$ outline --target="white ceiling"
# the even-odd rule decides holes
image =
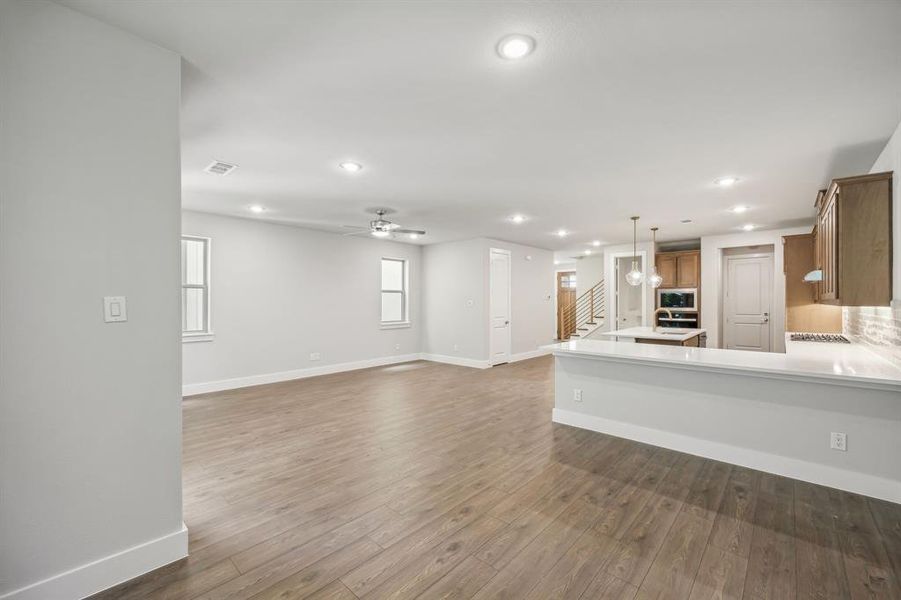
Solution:
[[[732,231],[749,222],[768,228],[810,222],[815,191],[831,178],[867,171],[901,116],[901,2],[419,2],[335,2],[68,0],[63,3],[132,32],[184,56],[182,136],[184,207],[245,217],[256,202],[268,208],[262,218],[333,230],[368,221],[367,207],[388,206],[402,226],[428,229],[425,243],[483,235],[558,250],[584,247],[588,241],[621,242],[631,240],[630,215],[642,215],[642,229],[658,224],[661,241]],[[522,61],[503,61],[495,54],[495,42],[508,33],[527,33],[537,40],[536,52]],[[240,168],[225,178],[204,173],[203,168],[214,159],[236,163]],[[711,181],[720,175],[737,175],[742,180],[731,189],[718,189]],[[354,176],[336,168],[341,160],[359,161],[365,168]],[[752,207],[744,216],[733,215],[728,209],[738,203]],[[505,219],[517,212],[530,217],[518,226]],[[553,234],[560,227],[573,233],[562,240]]]

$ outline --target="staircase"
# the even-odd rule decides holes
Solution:
[[[573,304],[565,308],[561,315],[561,328],[563,340],[583,338],[589,335],[603,324],[605,317],[605,287],[603,279],[578,297]]]

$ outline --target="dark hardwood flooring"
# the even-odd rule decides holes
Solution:
[[[574,428],[552,424],[553,362],[546,357],[481,371],[423,361],[188,398],[184,402],[184,512],[190,532],[190,557],[95,596],[99,599],[279,599],[310,598],[340,600],[401,598],[618,599],[901,598],[901,506]]]

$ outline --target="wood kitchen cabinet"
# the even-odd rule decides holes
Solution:
[[[676,257],[670,254],[659,253],[656,257],[656,266],[658,274],[663,278],[660,287],[665,288],[671,288],[678,287],[676,283],[677,279],[677,262]]]
[[[822,279],[817,285],[817,298],[819,302],[849,306],[890,306],[892,289],[892,173],[888,172],[833,180],[828,189],[818,194],[816,205],[815,246],[816,268],[822,270]]]
[[[700,284],[700,251],[694,250],[692,251],[671,252],[657,253],[656,258],[657,273],[663,278],[660,288],[697,288]]]
[[[700,253],[696,251],[694,252],[687,252],[678,254],[676,258],[677,264],[677,287],[682,288],[695,288],[699,287],[700,259]]]

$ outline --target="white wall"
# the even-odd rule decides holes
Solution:
[[[576,267],[577,287],[576,291],[577,297],[583,294],[600,281],[605,278],[605,267],[603,249],[598,252],[575,261]]]
[[[421,248],[415,245],[354,236],[344,236],[283,225],[186,211],[182,217],[182,233],[211,238],[211,319],[214,341],[183,344],[185,392],[190,393],[299,377],[331,367],[376,360],[390,362],[392,357],[404,357],[421,352],[421,333],[425,314],[420,300],[421,278]],[[410,308],[411,328],[380,329],[380,260],[383,256],[409,260]],[[310,353],[320,353],[319,361],[310,361]]]
[[[783,271],[784,258],[782,236],[810,232],[812,226],[775,230],[746,232],[713,236],[705,236],[701,238],[701,326],[707,330],[707,346],[717,348],[722,347],[720,320],[721,307],[720,302],[722,275],[722,258],[724,249],[739,247],[773,245],[773,301],[770,319],[771,349],[775,352],[784,352],[785,310],[785,285]]]
[[[51,2],[0,2],[0,311],[0,598],[77,599],[186,555],[187,534],[182,525],[179,306],[179,56]],[[128,296],[128,322],[104,324],[101,298],[106,295]]]
[[[512,310],[511,321],[512,353],[514,357],[536,351],[539,346],[553,341],[555,336],[554,275],[553,253],[546,250],[495,240],[481,238],[426,246],[423,250],[423,301],[426,323],[423,338],[423,351],[428,355],[453,359],[475,366],[488,366],[488,264],[490,247],[511,251]]]
[[[428,245],[423,248],[423,288],[422,293],[425,324],[423,336],[423,352],[434,355],[478,361],[488,360],[487,329],[488,309],[484,286],[487,275],[487,262],[483,260],[482,253],[485,247],[482,239],[471,239],[462,241]]]

